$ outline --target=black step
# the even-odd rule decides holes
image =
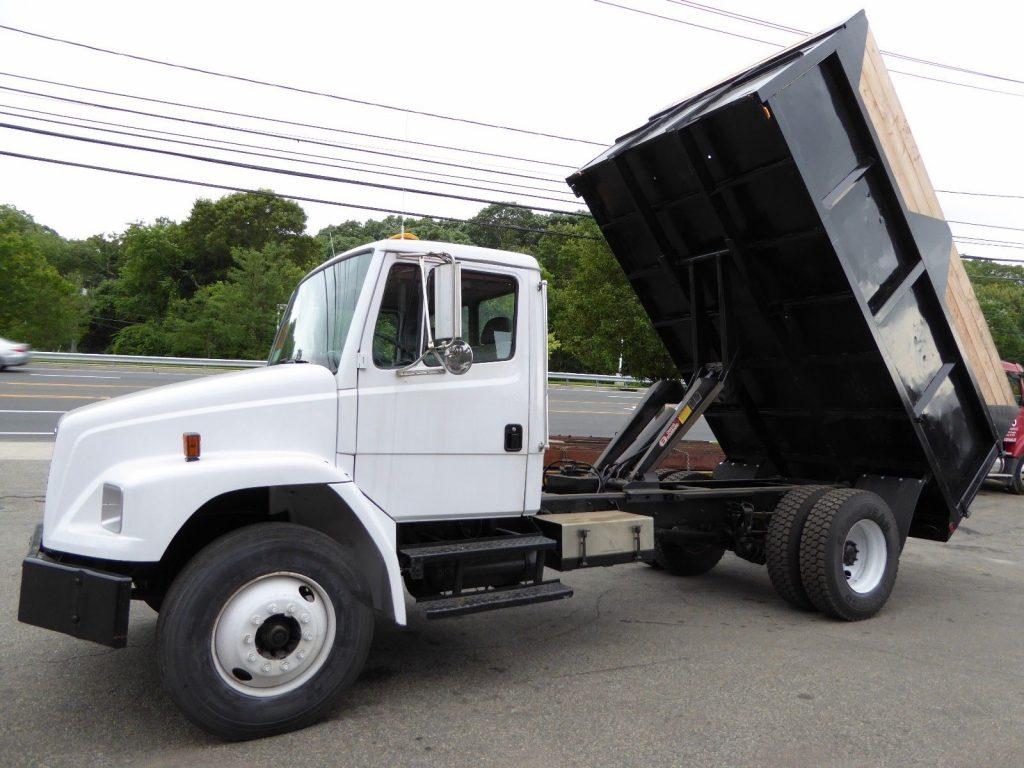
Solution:
[[[525,534],[416,544],[401,546],[399,551],[408,566],[415,570],[429,562],[462,560],[472,558],[484,558],[492,554],[502,555],[551,549],[556,546],[555,540],[536,534]]]
[[[573,589],[556,580],[535,584],[467,593],[457,596],[418,601],[428,619],[443,618],[497,609],[550,601],[572,597]]]

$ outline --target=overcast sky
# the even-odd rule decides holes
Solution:
[[[281,2],[61,2],[0,0],[0,23],[107,48],[367,100],[606,143],[646,120],[650,114],[774,52],[771,46],[634,13],[590,0]],[[324,142],[318,145],[106,110],[0,89],[0,112],[0,122],[291,169],[571,210],[576,206],[560,180],[601,151],[599,146],[489,129],[230,81],[84,50],[0,30],[1,86]],[[890,67],[1017,94],[1004,95],[896,75],[892,76],[936,188],[1024,195],[1024,85],[890,60]],[[195,198],[224,192],[0,157],[0,203],[11,203],[70,238],[121,231],[129,222],[185,218]],[[984,0],[953,4],[890,1],[864,4],[880,48],[1024,80],[1021,37],[1022,5]],[[2,129],[2,150],[311,197],[456,217],[472,216],[480,204],[270,174]],[[170,144],[29,120],[26,109],[132,125],[131,131],[161,130],[244,143],[325,156],[317,161],[364,168],[365,162],[474,178],[460,182],[503,190],[483,191],[384,177],[369,172],[309,165]],[[859,2],[708,0],[704,3],[810,31],[832,26],[860,9]],[[15,79],[14,74],[341,129],[522,157],[552,164],[502,159],[130,100]],[[940,195],[948,219],[1024,228],[1024,200]],[[613,0],[622,5],[789,45],[798,37],[660,0]],[[329,223],[384,215],[305,202],[311,234]],[[953,225],[954,234],[1024,242],[1024,232]],[[963,253],[1024,259],[1024,250],[962,244]],[[473,166],[461,169],[357,151],[367,149]],[[543,188],[544,192],[508,187],[508,183]],[[528,198],[530,191],[556,200]]]

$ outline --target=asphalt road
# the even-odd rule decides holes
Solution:
[[[80,406],[147,388],[209,375],[209,371],[161,371],[139,370],[121,366],[68,368],[36,364],[0,372],[0,441],[52,440],[52,433],[61,414]],[[549,419],[551,435],[565,435],[611,437],[643,396],[643,391],[624,391],[608,388],[572,386],[552,386],[549,390]],[[693,440],[713,440],[713,434],[702,419],[686,437]]]
[[[984,492],[974,504],[974,514],[948,545],[911,540],[905,549],[895,590],[884,612],[870,621],[849,625],[792,610],[773,594],[764,570],[729,555],[712,573],[696,579],[680,579],[640,565],[578,571],[562,577],[577,593],[565,601],[427,623],[414,612],[406,630],[379,624],[367,668],[330,719],[301,732],[243,744],[222,744],[184,722],[163,691],[152,659],[157,616],[139,602],[133,605],[128,649],[115,651],[16,623],[20,561],[32,528],[41,516],[46,460],[4,460],[25,453],[18,444],[0,444],[0,569],[0,609],[7,620],[0,624],[0,752],[5,766],[293,766],[628,766],[1020,766],[1024,744],[1024,533],[1022,500],[999,491]],[[28,450],[44,456],[50,446],[35,443]]]

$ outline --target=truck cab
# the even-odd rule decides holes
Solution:
[[[1007,377],[1014,397],[1020,408],[1003,439],[1001,449],[991,468],[988,479],[1001,484],[1008,490],[1018,495],[1024,495],[1024,396],[1024,366],[1018,363],[1002,361],[1003,369]]]

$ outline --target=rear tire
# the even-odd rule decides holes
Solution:
[[[1007,488],[1016,495],[1024,495],[1024,456],[1016,459],[1012,466],[1012,477]]]
[[[773,587],[780,597],[798,609],[810,611],[814,606],[802,584],[800,568],[800,544],[805,522],[813,506],[830,488],[822,486],[807,486],[788,491],[774,509],[766,535],[766,563],[769,577]]]
[[[337,542],[319,531],[288,523],[261,523],[231,532],[202,549],[177,576],[162,603],[157,626],[157,659],[160,676],[171,697],[189,720],[208,732],[227,740],[241,740],[281,733],[305,727],[326,715],[344,689],[356,679],[364,664],[372,640],[373,618],[365,588],[349,565],[350,553]]]
[[[884,606],[895,584],[900,551],[899,538],[895,518],[884,500],[874,493],[857,489],[832,489],[819,498],[810,511],[801,536],[800,553],[801,580],[807,595],[814,606],[827,615],[848,621],[856,621],[870,618]]]

